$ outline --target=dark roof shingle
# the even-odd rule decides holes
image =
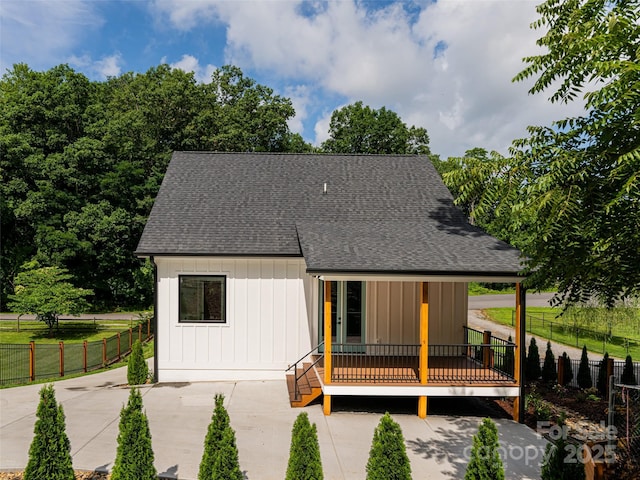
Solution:
[[[137,255],[287,256],[304,256],[309,271],[448,272],[516,272],[520,269],[519,252],[467,223],[428,158],[421,156],[390,156],[177,152],[173,156],[136,251]]]

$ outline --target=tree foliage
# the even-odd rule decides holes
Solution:
[[[330,137],[322,145],[322,150],[329,153],[372,154],[430,154],[429,145],[429,138],[426,130],[415,126],[407,127],[396,113],[383,107],[377,110],[365,105],[359,101],[332,112],[329,133]]]
[[[216,394],[214,400],[214,409],[211,421],[209,425],[205,439],[203,455],[199,468],[198,480],[208,480],[212,478],[214,465],[222,442],[223,433],[230,425],[230,420],[227,412],[224,406],[224,395],[220,394]]]
[[[530,94],[551,91],[550,102],[572,102],[582,97],[585,107],[585,115],[555,121],[549,126],[529,126],[529,137],[514,141],[509,158],[496,155],[483,162],[460,159],[460,167],[445,174],[446,183],[459,189],[461,204],[474,198],[472,214],[504,239],[512,241],[527,254],[526,270],[529,287],[558,286],[556,301],[568,305],[586,301],[595,296],[610,307],[620,299],[640,294],[640,174],[640,25],[638,3],[624,0],[547,0],[537,7],[540,17],[531,27],[545,31],[537,42],[545,53],[525,58],[526,68],[515,77],[515,81],[534,80]]]
[[[577,375],[577,380],[578,386],[582,389],[587,389],[592,388],[593,384],[587,351],[585,344],[582,350],[581,358]]]
[[[216,70],[209,84],[197,83],[193,74],[162,65],[141,73],[126,73],[101,82],[91,80],[64,64],[43,72],[32,71],[26,64],[17,64],[0,79],[0,217],[2,236],[0,256],[0,300],[4,303],[14,287],[13,280],[25,262],[36,260],[42,264],[66,268],[73,277],[74,283],[93,290],[96,307],[146,307],[152,302],[152,269],[150,263],[136,258],[133,254],[173,150],[254,151],[287,151],[291,149],[309,149],[300,136],[291,134],[286,122],[295,114],[291,102],[245,76],[238,67],[226,66]]]
[[[139,339],[133,343],[131,353],[128,359],[127,372],[127,380],[130,385],[141,385],[147,382],[149,374],[148,366],[143,354],[142,344]]]
[[[385,413],[382,417],[378,425],[375,429],[369,456],[366,468],[367,474],[367,480],[411,480],[411,466],[406,451],[403,434],[400,427],[392,418],[389,413]]]
[[[473,445],[465,476],[465,480],[504,480],[505,477],[503,464],[499,452],[498,431],[495,423],[490,418],[485,418],[479,427],[477,433],[473,438]]]
[[[557,374],[555,358],[552,350],[550,342],[547,342],[547,348],[545,353],[545,357],[542,370],[542,380],[547,383],[555,384],[557,380]]]
[[[625,359],[625,363],[623,369],[621,377],[621,383],[628,385],[637,385],[637,381],[635,376],[633,363],[631,355],[627,355]]]
[[[310,423],[306,412],[302,412],[296,419],[293,426],[292,433],[290,451],[286,476],[286,480],[319,480],[323,479],[323,473],[316,427],[316,425]]]
[[[608,387],[609,378],[608,377],[608,370],[609,356],[608,352],[605,352],[603,358],[600,363],[599,367],[597,380],[596,387],[601,394],[604,395],[606,394]]]
[[[568,442],[565,434],[561,434],[555,441],[549,442],[546,447],[541,468],[541,480],[581,480],[585,478],[585,468],[579,457],[577,458],[570,454],[571,450],[567,448]],[[565,431],[562,427],[564,426],[564,418],[560,418],[558,422],[558,426],[562,432]]]
[[[527,382],[531,382],[535,381],[539,379],[541,375],[540,359],[539,352],[535,338],[531,338],[526,358],[525,371],[525,377]]]
[[[9,295],[10,301],[8,305],[11,310],[20,314],[34,314],[38,320],[44,321],[51,332],[53,327],[56,326],[60,315],[77,315],[86,310],[88,304],[85,298],[93,294],[91,290],[74,287],[69,281],[72,277],[66,270],[58,267],[40,267],[35,261],[26,266],[27,270],[18,274],[15,279],[15,294]]]
[[[142,409],[142,396],[137,388],[131,388],[128,402],[126,406],[122,408],[120,416],[119,431],[117,442],[117,451],[111,475],[111,480],[157,480],[157,472],[154,466],[154,454],[152,449],[151,436],[146,415]]]
[[[65,430],[65,418],[62,406],[57,404],[53,385],[45,385],[40,391],[40,400],[36,414],[37,418],[34,429],[34,436],[29,451],[29,459],[24,474],[25,480],[38,480],[42,479],[61,480],[71,480],[75,478],[70,451],[70,443]]]
[[[563,363],[563,374],[562,385],[565,386],[571,383],[574,375],[570,357],[569,357],[565,351],[562,355],[558,361]]]

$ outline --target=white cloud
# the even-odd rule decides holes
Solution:
[[[87,32],[101,27],[105,21],[95,12],[96,4],[87,0],[68,0],[55,2],[48,0],[3,0],[0,18],[0,43],[2,47],[2,54],[0,58],[0,66],[3,71],[14,63],[28,62],[31,68],[37,69],[61,63],[67,58],[69,49],[75,45]]]
[[[513,139],[526,135],[526,125],[549,124],[552,120],[580,113],[581,105],[551,105],[544,94],[529,97],[526,83],[512,83],[510,79],[523,68],[522,57],[538,52],[534,40],[544,32],[531,30],[528,25],[537,18],[535,7],[539,0],[494,0],[476,1],[442,0],[424,3],[420,10],[408,12],[404,2],[383,5],[351,1],[309,3],[300,1],[248,2],[158,0],[153,7],[177,29],[188,30],[196,26],[220,24],[226,28],[225,60],[251,72],[263,73],[285,85],[306,85],[305,102],[295,100],[300,113],[292,123],[293,128],[300,128],[300,122],[313,124],[317,144],[325,138],[330,116],[326,109],[360,100],[374,108],[385,106],[399,113],[406,123],[425,127],[429,132],[433,151],[445,156],[462,154],[466,149],[478,146],[505,152]]]
[[[296,114],[288,123],[289,127],[293,132],[303,134],[304,132],[304,127],[303,123],[307,118],[308,114],[307,111],[308,107],[311,102],[311,89],[305,85],[298,85],[285,88],[284,95],[291,100],[296,113]]]
[[[64,60],[72,66],[82,70],[92,77],[98,77],[101,79],[118,76],[121,72],[122,56],[119,52],[115,54],[103,57],[97,60],[94,60],[87,54],[80,56],[73,55]]]
[[[216,68],[214,65],[208,64],[204,67],[200,65],[199,60],[195,57],[188,54],[184,54],[179,61],[169,64],[172,68],[181,70],[187,72],[193,72],[196,80],[202,83],[211,83],[211,77]],[[166,64],[166,57],[164,57],[161,62]]]

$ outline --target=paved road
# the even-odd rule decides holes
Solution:
[[[468,304],[470,310],[479,310],[489,308],[493,308],[510,307],[515,308],[515,294],[501,294],[497,295],[490,295],[468,296],[469,300]],[[545,307],[551,306],[548,304],[554,294],[552,293],[527,293],[526,298],[526,306]]]

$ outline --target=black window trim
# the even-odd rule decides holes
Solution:
[[[194,273],[190,274],[178,274],[178,324],[206,324],[223,326],[228,325],[228,309],[227,294],[228,284],[227,280],[228,276],[222,273]],[[223,296],[222,300],[223,304],[224,318],[220,320],[211,319],[193,320],[182,319],[181,305],[182,295],[182,278],[220,279],[223,279]]]

